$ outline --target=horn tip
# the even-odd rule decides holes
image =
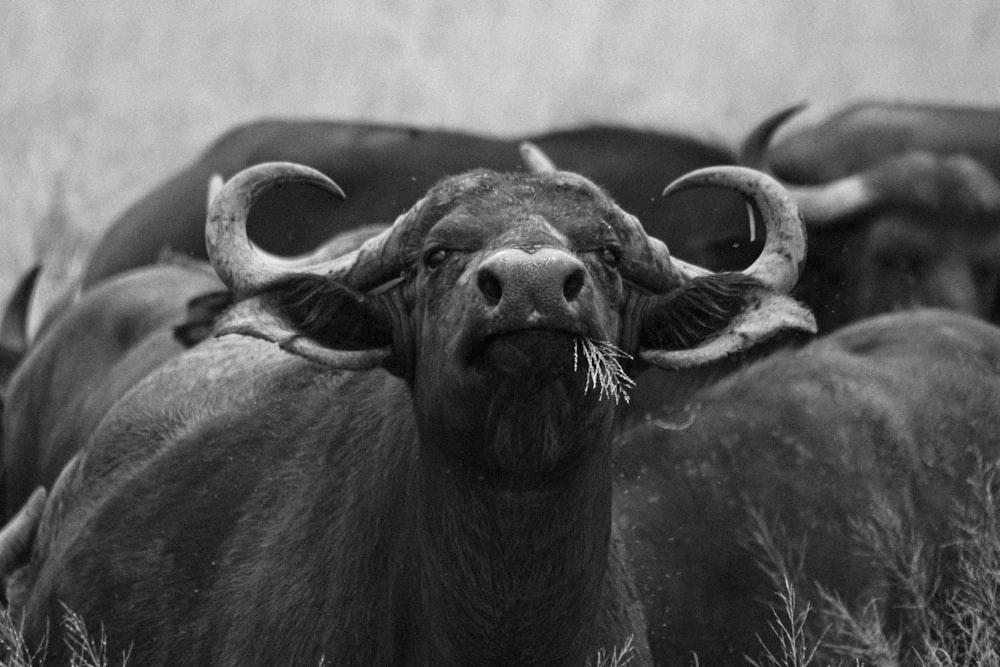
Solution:
[[[519,144],[519,150],[523,163],[528,170],[533,173],[551,173],[559,171],[555,164],[544,152],[541,148],[532,142],[528,141],[524,141]]]

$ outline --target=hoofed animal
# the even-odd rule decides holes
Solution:
[[[181,354],[151,373],[115,404],[52,489],[26,564],[8,577],[11,608],[34,644],[68,607],[106,632],[111,656],[129,648],[134,664],[415,664],[580,665],[633,641],[635,664],[649,664],[644,623],[611,522],[611,437],[627,375],[645,364],[673,367],[707,363],[789,328],[811,328],[811,316],[788,296],[805,250],[801,222],[785,193],[763,174],[732,168],[693,173],[669,191],[708,184],[738,190],[753,199],[764,215],[769,239],[763,254],[743,273],[694,275],[594,184],[577,174],[503,174],[481,170],[443,180],[389,229],[346,256],[288,272],[246,241],[247,210],[268,187],[300,181],[340,193],[323,175],[295,165],[264,165],[238,174],[214,200],[207,232],[209,255],[218,274],[239,300],[217,326],[218,337]],[[26,542],[22,513],[9,526],[0,554]],[[50,641],[47,664],[64,664],[64,646]]]
[[[920,557],[937,567],[916,572],[933,591],[923,591],[937,604],[947,600],[957,573],[956,553],[964,538],[962,508],[975,506],[970,479],[1000,455],[1000,328],[952,311],[920,310],[880,316],[843,328],[798,349],[780,351],[691,396],[688,405],[667,408],[624,434],[616,446],[615,520],[628,552],[647,617],[654,662],[665,665],[689,665],[695,652],[701,665],[741,665],[744,655],[760,657],[762,640],[779,655],[770,605],[781,608],[778,585],[759,566],[765,541],[750,549],[755,511],[777,536],[784,529],[786,547],[801,551],[803,581],[797,581],[799,601],[811,601],[810,629],[829,646],[850,643],[819,610],[823,608],[815,583],[837,594],[857,616],[874,599],[887,636],[902,634],[897,664],[921,664],[909,650],[924,648],[906,629],[930,624],[929,610],[916,603],[903,571]],[[892,552],[876,537],[927,546],[930,551]],[[854,663],[849,654],[819,658],[820,664]],[[796,577],[796,556],[784,563],[789,577]],[[901,570],[888,566],[897,557]]]
[[[894,156],[915,151],[923,151],[944,155],[963,154],[979,162],[995,175],[1000,174],[1000,109],[995,108],[942,104],[929,104],[877,101],[872,100],[852,104],[815,126],[801,129],[777,142],[768,153],[769,163],[776,173],[803,184],[826,183],[864,171]]]
[[[84,443],[107,411],[133,384],[170,359],[207,337],[216,318],[233,299],[207,262],[169,256],[154,264],[117,274],[93,287],[65,312],[56,313],[39,338],[17,354],[16,372],[0,388],[4,412],[0,427],[3,466],[0,505],[5,520],[24,503],[36,486],[51,488],[63,467]],[[307,256],[281,260],[289,270],[339,256],[358,248],[364,241],[382,231],[383,226],[365,226],[335,237]],[[14,301],[8,311],[12,331],[25,329],[12,314],[26,312],[27,295]],[[18,294],[29,293],[34,272],[28,275]]]
[[[762,123],[744,142],[743,162],[762,168],[768,167],[790,188],[804,216],[810,235],[810,252],[796,295],[815,311],[821,332],[881,312],[924,306],[950,308],[1000,324],[1000,184],[993,169],[1000,160],[997,143],[1000,117],[996,112],[958,109],[871,107],[852,108],[818,128],[804,130],[768,148],[772,134],[801,106],[782,111]]]
[[[114,401],[152,369],[187,347],[174,334],[173,328],[186,322],[188,303],[195,297],[225,289],[208,265],[200,267],[184,265],[164,265],[123,273],[116,280],[96,286],[78,305],[58,319],[55,326],[32,346],[3,393],[2,441],[3,445],[3,508],[18,509],[38,484],[50,488],[63,468]]]
[[[522,138],[503,139],[454,131],[340,122],[271,120],[252,123],[228,131],[190,165],[127,209],[109,228],[96,247],[85,270],[84,287],[123,270],[153,262],[163,247],[204,259],[205,184],[214,173],[229,177],[248,166],[267,161],[291,161],[316,168],[341,185],[352,196],[342,204],[311,187],[293,184],[270,191],[259,200],[249,220],[250,236],[264,249],[284,256],[304,253],[335,234],[362,224],[391,221],[413,204],[440,178],[482,167],[505,171],[521,168],[517,147]],[[648,232],[666,242],[674,254],[716,270],[743,268],[760,253],[763,242],[750,243],[739,221],[743,200],[724,190],[686,192],[667,199],[660,197],[663,184],[697,168],[735,163],[736,158],[729,149],[684,136],[616,127],[593,126],[556,131],[527,137],[554,158],[562,168],[580,173],[606,188],[624,209],[640,217]]]

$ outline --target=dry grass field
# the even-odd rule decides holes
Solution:
[[[216,135],[237,123],[266,116],[303,116],[415,123],[506,134],[601,120],[680,131],[731,141],[777,106],[808,99],[813,118],[861,97],[994,103],[1000,102],[1000,4],[987,0],[953,3],[855,0],[833,3],[734,0],[631,3],[623,0],[469,3],[385,0],[124,3],[105,0],[5,1],[0,22],[0,232],[0,297],[36,256],[60,244],[85,253],[86,243],[130,202],[192,157]]]

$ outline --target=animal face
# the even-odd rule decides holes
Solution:
[[[429,230],[415,268],[413,314],[418,348],[416,381],[440,368],[458,375],[481,378],[484,391],[492,391],[494,383],[511,380],[543,383],[571,371],[575,340],[580,337],[605,342],[618,343],[620,314],[625,294],[617,263],[623,247],[614,227],[599,216],[572,208],[583,196],[608,217],[616,215],[609,203],[596,192],[554,192],[553,197],[527,205],[517,202],[526,186],[518,186],[508,193],[475,202],[479,207],[460,203]]]
[[[413,391],[424,430],[435,434],[438,442],[456,444],[452,454],[467,461],[470,454],[460,442],[485,442],[487,433],[510,428],[511,423],[524,425],[525,433],[509,433],[511,455],[479,453],[477,465],[503,469],[518,467],[535,457],[538,469],[551,469],[565,456],[563,451],[533,452],[514,446],[512,441],[540,442],[526,432],[544,430],[563,420],[588,421],[593,417],[597,429],[612,417],[615,402],[587,383],[591,362],[583,355],[583,346],[593,343],[604,344],[603,350],[618,345],[626,291],[618,266],[622,251],[620,212],[598,189],[555,187],[544,197],[528,197],[545,186],[528,181],[508,183],[483,193],[474,190],[456,197],[450,210],[430,226],[413,266],[407,300],[414,344]]]
[[[943,307],[986,319],[996,318],[998,283],[1000,276],[1000,232],[994,231],[995,220],[976,225],[966,216],[947,216],[921,211],[890,211],[874,218],[856,244],[857,272],[847,278],[856,281],[854,310],[858,318],[879,313],[915,307]]]
[[[787,196],[765,176],[745,169],[717,170],[693,177],[701,184],[730,187],[753,199],[764,213],[769,238],[761,257],[744,273],[716,274],[672,260],[666,248],[592,182],[571,172],[503,174],[481,170],[443,180],[389,228],[348,255],[322,261],[312,267],[278,261],[254,251],[245,234],[245,212],[264,183],[317,177],[288,164],[252,170],[214,199],[207,240],[217,270],[242,298],[243,321],[231,318],[219,333],[243,333],[277,341],[290,351],[338,368],[361,369],[381,365],[408,382],[422,440],[471,465],[504,470],[551,470],[568,456],[562,445],[589,439],[568,437],[566,433],[607,432],[630,379],[627,374],[648,362],[670,368],[710,362],[787,328],[811,329],[812,319],[797,305],[777,295],[793,285],[804,249],[800,218]],[[558,443],[557,449],[524,449],[532,443]],[[320,180],[320,185],[336,195],[336,185]]]

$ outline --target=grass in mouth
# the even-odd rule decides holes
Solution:
[[[628,403],[630,398],[627,392],[634,387],[634,380],[626,374],[620,363],[621,358],[629,361],[632,357],[611,343],[603,341],[596,341],[586,338],[578,337],[574,346],[574,371],[579,369],[581,355],[586,366],[586,375],[585,394],[592,389],[598,391],[600,400],[613,399],[617,405],[620,401]]]

